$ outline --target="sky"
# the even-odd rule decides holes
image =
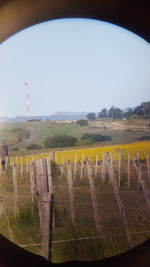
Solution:
[[[30,115],[49,115],[53,113],[61,111],[82,112],[99,112],[103,108],[110,108],[112,105],[121,108],[134,107],[145,101],[150,101],[150,44],[137,35],[116,25],[100,21],[85,19],[59,19],[38,24],[28,28],[12,36],[0,45],[0,116],[6,116],[13,117],[18,115],[25,116],[28,114],[26,96],[25,81],[28,81],[28,85],[30,108]]]

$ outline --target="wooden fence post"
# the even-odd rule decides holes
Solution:
[[[53,194],[52,194],[49,192],[45,192],[43,195],[43,213],[42,218],[43,216],[42,234],[41,251],[42,256],[43,256],[49,261],[51,261],[52,253],[52,238],[53,228],[52,224],[53,220],[54,204]]]
[[[135,160],[136,159],[133,159],[133,163],[136,171],[137,173],[139,183],[143,191],[144,195],[149,211],[150,211],[150,190],[148,189],[146,189],[144,180],[142,176],[142,173],[140,165],[138,167]]]
[[[23,158],[21,156],[20,161],[20,174],[22,178],[23,176]]]
[[[10,164],[10,160],[9,156],[6,156],[5,159],[5,170],[7,170],[9,168]]]
[[[107,163],[107,159],[108,153],[106,152],[104,152],[103,155],[102,169],[102,177],[101,178],[103,183],[106,177]]]
[[[98,154],[96,154],[96,158],[95,167],[95,178],[97,176],[98,168]]]
[[[27,155],[26,157],[26,173],[30,172],[29,171],[29,160]]]
[[[36,167],[36,179],[37,187],[38,203],[38,208],[40,223],[40,228],[42,229],[43,222],[42,219],[42,213],[43,203],[42,203],[44,191],[43,184],[43,179],[44,175],[43,170],[43,161],[42,159],[38,159],[35,161]]]
[[[0,173],[2,170],[2,158],[0,156]]]
[[[71,216],[73,225],[75,228],[76,230],[76,220],[75,215],[74,202],[74,198],[73,185],[72,176],[72,172],[71,163],[69,159],[68,158],[66,162],[67,166],[67,174],[68,184],[69,190],[70,206]]]
[[[128,178],[127,176],[128,184],[128,189],[130,189],[130,178],[131,180],[130,171],[130,152],[128,152]]]
[[[93,209],[94,213],[94,217],[96,226],[96,229],[98,234],[102,234],[101,220],[100,219],[98,205],[96,193],[93,177],[92,172],[92,166],[91,161],[87,160],[87,169],[89,181],[90,187],[91,196],[92,200]]]
[[[147,175],[149,182],[150,180],[150,166],[149,155],[147,153],[146,157],[147,169]]]
[[[4,208],[3,210],[3,204],[2,191],[2,174],[1,176],[2,172],[2,167],[0,170],[0,217],[3,213]]]
[[[76,174],[77,160],[77,154],[75,154],[74,168],[73,171],[73,181],[75,181]]]
[[[48,259],[51,263],[52,259],[51,261],[52,257],[52,242],[53,228],[54,216],[53,218],[54,214],[54,193],[51,193],[51,197],[50,208],[50,223],[49,227],[50,225],[49,229],[50,233],[49,231],[49,252]]]
[[[118,206],[122,221],[123,225],[124,226],[128,241],[131,246],[132,243],[132,239],[129,231],[127,218],[126,215],[123,203],[120,196],[119,190],[115,177],[112,164],[110,162],[110,158],[108,162],[107,160],[107,164],[108,170],[110,176],[113,189],[115,196]]]
[[[53,228],[52,229],[53,215],[53,208],[51,208],[51,194],[53,193],[49,192],[52,190],[51,181],[50,177],[51,177],[50,163],[50,159],[38,159],[36,162],[36,175],[38,190],[38,205],[39,211],[40,223],[42,235],[41,249],[41,253],[45,258],[49,259],[51,258],[50,243],[52,241],[52,237],[50,238],[52,234]],[[51,212],[52,209],[52,214]],[[51,226],[50,224],[51,221]]]
[[[31,196],[32,204],[34,202],[35,190],[35,184],[34,169],[34,161],[31,160],[30,163],[30,188]]]
[[[122,155],[120,150],[119,152],[119,160],[118,165],[119,163],[118,170],[118,185],[120,189],[121,179],[121,165]]]
[[[12,166],[12,170],[13,182],[13,188],[14,198],[13,196],[14,202],[14,212],[17,212],[18,210],[18,191],[17,176],[17,165],[15,162]]]
[[[81,168],[80,177],[81,181],[83,177],[83,173],[84,159],[84,153],[82,156]]]
[[[53,193],[53,181],[52,172],[51,165],[51,161],[48,157],[46,160],[47,173],[48,185],[48,193],[49,191],[52,195]],[[55,228],[55,218],[53,213],[53,231]]]
[[[138,188],[139,190],[141,185],[140,182],[140,177],[139,179],[140,171],[140,165],[138,160],[136,159],[138,158],[134,158],[132,159],[133,165],[137,174]],[[136,164],[137,161],[137,166]]]
[[[51,161],[48,157],[46,160],[47,171],[48,179],[48,191],[51,193],[53,193],[53,187],[52,176]]]
[[[61,167],[61,173],[63,176],[64,172],[64,154],[62,154],[62,158]]]

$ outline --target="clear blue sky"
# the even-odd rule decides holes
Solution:
[[[77,111],[98,112],[104,107],[108,108],[112,105],[119,107],[133,107],[144,101],[150,101],[150,45],[146,41],[134,34],[118,26],[103,22],[93,20],[77,19],[66,19],[62,20],[55,20],[33,26],[22,31],[11,37],[0,46],[0,116],[6,116],[27,115],[26,96],[24,81],[29,80],[30,115],[49,115],[55,112],[62,111]]]

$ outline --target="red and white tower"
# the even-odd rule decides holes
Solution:
[[[27,112],[29,118],[30,112],[30,108],[29,95],[29,82],[27,81],[25,81],[26,95],[26,99],[27,103],[26,101],[27,108]]]

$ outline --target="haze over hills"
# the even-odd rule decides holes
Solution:
[[[77,112],[63,111],[59,111],[61,112],[56,112],[50,115],[36,115],[24,116],[8,117],[6,116],[0,117],[0,122],[24,122],[29,120],[33,120],[48,121],[46,120],[55,121],[69,121],[74,120],[87,119],[87,114],[91,112],[95,113],[96,117],[98,113],[93,111],[87,112]],[[127,112],[129,108],[129,107],[124,107],[126,108],[122,108],[120,109],[124,112]],[[136,107],[130,107],[133,111]]]
[[[89,113],[87,112],[82,112],[76,113],[78,112],[72,112],[65,111],[61,112],[58,112],[54,113],[48,117],[52,120],[74,120],[81,119],[85,119],[87,114]]]
[[[71,120],[86,119],[86,114],[87,116],[88,112],[73,112],[64,111],[60,112],[57,112],[50,115],[40,116],[30,116],[31,121],[32,120],[39,120],[43,121],[52,120],[52,121],[59,120]],[[14,117],[0,117],[0,121],[3,122],[23,122],[28,120],[29,118],[28,116],[18,116]]]

